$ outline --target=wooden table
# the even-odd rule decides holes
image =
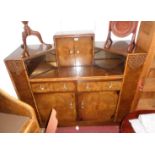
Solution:
[[[142,111],[137,111],[129,114],[126,116],[122,122],[120,129],[120,132],[123,133],[135,133],[135,132],[130,123],[129,120],[139,118],[137,117],[141,114],[144,114],[155,113],[155,110],[140,110]]]

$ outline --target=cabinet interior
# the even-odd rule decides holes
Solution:
[[[123,75],[125,64],[126,57],[123,55],[122,55],[115,53],[111,53],[111,52],[96,48],[94,51],[94,56],[93,65],[86,66],[68,67],[58,67],[56,60],[56,55],[54,50],[50,51],[47,53],[31,59],[25,60],[25,64],[27,69],[27,72],[30,78],[39,78],[43,77],[46,78],[59,77],[63,77],[64,69],[65,71],[66,77],[78,76],[82,77],[85,76],[89,76],[93,74],[94,72],[95,76],[119,75]]]

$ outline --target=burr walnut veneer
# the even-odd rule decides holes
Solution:
[[[23,51],[20,47],[4,60],[17,93],[20,99],[27,102],[35,109],[40,125],[40,126],[45,127],[49,119],[53,107],[56,110],[59,123],[59,126],[86,125],[93,125],[109,123],[120,122],[125,115],[130,111],[131,102],[134,96],[134,90],[136,87],[138,78],[145,59],[145,53],[133,53],[129,54],[127,53],[128,45],[126,42],[115,43],[107,50],[103,49],[105,43],[95,43],[94,38],[94,34],[91,33],[87,34],[75,34],[69,35],[63,34],[54,36],[55,47],[51,48],[45,45],[35,45],[29,46],[29,51],[30,57],[26,58],[20,58]]]

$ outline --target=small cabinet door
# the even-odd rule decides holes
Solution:
[[[103,122],[108,121],[112,121],[115,113],[117,102],[118,96],[116,92],[95,92],[93,93],[83,93],[79,94],[79,99],[78,97],[79,105],[79,115],[81,120],[86,121],[99,121]]]
[[[56,38],[55,44],[56,48],[56,52],[57,56],[58,64],[60,67],[75,66],[75,60],[74,45],[74,39],[72,38]]]
[[[40,93],[36,94],[35,95],[35,96],[39,112],[40,113],[43,124],[43,126],[47,125],[50,115],[52,108],[54,108],[57,112],[57,116],[59,123],[60,126],[61,124],[61,122],[71,122],[76,120],[76,116],[75,99],[75,94],[73,93],[46,93],[38,94]]]
[[[76,58],[75,62],[76,64],[74,65],[78,66],[91,65],[93,64],[93,47],[94,45],[93,40],[94,42],[93,37],[89,37],[91,36],[87,37],[81,37],[76,39],[78,40],[74,42],[75,54],[75,58]]]
[[[58,63],[58,64],[60,67],[77,66],[92,65],[93,63],[94,45],[94,36],[93,34],[91,35],[86,35],[82,36],[78,35],[79,36],[73,35],[67,37],[65,36],[56,36],[54,37],[56,52]]]

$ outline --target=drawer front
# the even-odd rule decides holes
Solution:
[[[121,88],[122,82],[120,81],[105,81],[103,82],[79,82],[78,85],[78,91],[81,92],[97,91],[113,90],[120,90]]]
[[[62,92],[71,91],[75,91],[75,83],[71,82],[52,82],[50,83],[39,83],[31,84],[32,88],[32,91],[35,93],[41,93],[46,92],[44,93],[51,92]]]

